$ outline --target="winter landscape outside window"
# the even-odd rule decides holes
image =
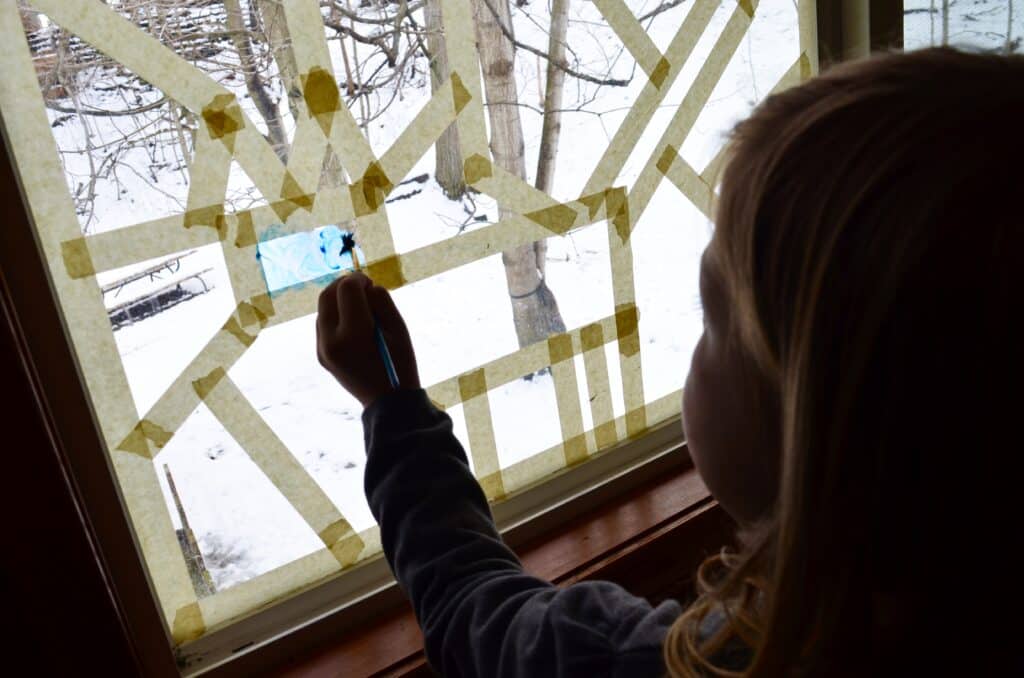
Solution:
[[[1024,2],[1020,0],[904,0],[904,45],[906,49],[919,49],[925,47],[947,45],[961,48],[978,49],[999,53],[1021,53],[1024,48]]]
[[[793,0],[398,0],[17,0],[0,8],[4,76],[0,105],[7,137],[86,388],[157,596],[176,645],[183,645],[296,591],[336,578],[379,553],[379,538],[363,497],[361,408],[317,364],[314,349],[315,298],[334,273],[286,286],[271,284],[256,252],[305,233],[310,243],[334,242],[342,231],[354,232],[370,275],[391,289],[411,328],[427,393],[450,414],[484,489],[495,502],[645,434],[676,415],[691,351],[701,331],[696,268],[710,228],[714,186],[727,130],[771,91],[800,82],[817,68],[813,3]]]

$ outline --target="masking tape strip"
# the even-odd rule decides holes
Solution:
[[[481,369],[485,374],[485,381],[488,389],[498,388],[519,379],[525,374],[536,372],[552,364],[551,348],[547,342],[538,342],[493,360],[472,371],[446,379],[431,386],[426,389],[430,398],[441,405],[445,410],[463,402],[462,378]],[[566,333],[571,339],[571,346],[562,344],[554,351],[556,356],[564,356],[564,350],[571,348],[573,356],[578,355],[582,348],[581,328],[576,328]],[[611,315],[591,323],[600,326],[602,334],[609,341],[617,335],[616,315]]]
[[[277,600],[322,582],[340,571],[338,560],[326,549],[321,549],[271,570],[200,599],[199,604],[208,631],[223,627],[271,601]]]
[[[656,164],[668,146],[681,147],[745,34],[751,20],[744,10],[737,5],[726,25],[672,118],[629,194],[631,225],[635,225],[652,197],[662,176]]]
[[[288,32],[291,38],[291,45],[299,72],[306,73],[317,67],[331,74],[332,66],[319,4],[316,0],[289,0],[281,3],[283,9]]]
[[[655,73],[663,59],[663,55],[655,45],[644,27],[640,24],[632,10],[621,0],[594,0],[594,4],[645,73],[650,77]]]
[[[175,613],[171,628],[171,636],[175,645],[179,645],[202,636],[206,631],[206,627],[198,600],[178,608]]]
[[[333,114],[329,141],[331,146],[338,155],[342,165],[354,180],[377,162],[376,158],[358,125],[346,106],[339,111]]]
[[[457,82],[461,90],[466,91],[457,73],[452,73],[451,77],[435,92],[412,121],[405,128],[380,159],[380,164],[386,175],[400,179],[404,178],[456,118],[459,114],[455,109],[453,88]]]
[[[572,466],[585,460],[589,453],[586,437],[583,432],[583,422],[580,403],[572,337],[568,332],[549,337],[547,341],[551,372],[554,385],[559,420],[561,429],[565,466]]]
[[[699,175],[680,155],[677,149],[670,144],[666,144],[662,155],[656,163],[657,168],[704,213],[709,220],[713,220],[712,207],[714,195],[714,186],[717,185],[722,167],[728,152],[728,145],[724,144]],[[806,54],[801,54],[770,91],[769,95],[775,94],[799,83],[808,67],[808,59]]]
[[[86,238],[80,236],[61,243],[61,251],[65,269],[69,277],[73,279],[79,279],[91,277],[97,273],[95,267]]]
[[[239,215],[226,215],[222,220],[227,237],[222,243],[221,252],[223,256],[235,300],[251,300],[246,303],[237,305],[240,310],[247,309],[255,300],[261,303],[262,322],[261,328],[266,326],[268,318],[276,314],[267,289],[266,283],[260,262],[255,255],[255,235],[256,229],[251,213],[243,213]]]
[[[625,189],[620,187],[610,187],[565,203],[560,203],[547,194],[535,188],[514,175],[496,166],[491,166],[488,175],[475,181],[474,187],[497,200],[501,204],[515,210],[502,215],[502,219],[516,219],[515,228],[521,228],[520,216],[541,226],[548,232],[543,237],[553,234],[563,235],[571,230],[591,224],[603,219],[620,217],[628,210]]]
[[[798,84],[808,77],[806,74],[809,68],[809,60],[806,52],[800,54],[791,67],[783,74],[775,85],[770,91],[768,96],[770,96],[790,88]]]
[[[523,215],[551,208],[559,207],[560,203],[546,193],[534,187],[520,178],[493,163],[488,174],[474,182],[474,187],[486,194],[513,207],[515,212]],[[582,210],[582,206],[578,206],[577,211]]]
[[[122,434],[111,447],[138,455],[156,457],[165,443],[145,435],[140,439],[138,431],[142,421],[149,422],[150,430],[176,431],[198,404],[199,400],[193,386],[193,382],[207,376],[217,368],[228,370],[253,342],[261,329],[266,326],[276,312],[267,294],[238,304],[234,312],[230,314],[222,327],[178,376],[143,417],[126,427],[127,432]],[[140,451],[140,442],[148,448]],[[148,441],[155,444],[150,450]]]
[[[381,209],[359,219],[356,225],[358,239],[369,262],[366,272],[379,284],[393,290],[406,282],[403,260],[397,256],[385,209]]]
[[[479,369],[460,376],[458,382],[469,440],[470,453],[473,460],[474,473],[490,502],[503,497],[505,493],[495,439],[489,402],[487,380],[483,369]]]
[[[362,544],[340,512],[319,485],[298,461],[222,368],[215,368],[211,373],[193,382],[196,393],[226,430],[283,496],[338,559],[342,568],[352,564],[362,548]]]
[[[65,264],[71,277],[81,277],[82,273],[89,275],[213,243],[223,239],[223,234],[217,227],[217,216],[223,212],[222,205],[231,158],[220,145],[210,141],[202,131],[196,135],[196,147],[188,169],[191,178],[185,213],[83,237],[89,245],[85,253],[92,256],[87,262],[78,258],[69,261],[66,253]],[[81,236],[63,244],[71,254],[78,254]],[[209,228],[193,228],[204,225]]]
[[[811,66],[808,55],[804,51],[783,75],[770,91],[769,96],[775,94],[798,84],[809,76]],[[728,144],[723,144],[714,157],[709,161],[700,175],[702,181],[714,190],[719,182],[723,166],[728,154]],[[802,5],[806,0],[801,0]]]
[[[276,600],[319,585],[329,578],[336,577],[341,571],[338,561],[326,549],[322,549],[263,573],[198,600],[208,632],[214,630],[236,620],[272,600]],[[382,552],[379,528],[374,525],[353,535],[365,545],[356,562],[361,562]]]
[[[293,174],[288,182],[287,170],[267,140],[250,124],[247,128],[238,133],[234,145],[233,158],[251,180],[264,199],[275,205],[280,203],[282,199],[291,199],[314,192],[317,185],[297,186]],[[281,220],[287,219],[287,214],[282,214]]]
[[[801,73],[801,78],[805,80],[819,73],[818,42],[817,27],[818,23],[817,10],[817,0],[798,0],[797,8],[798,18],[799,42],[800,50],[805,59],[803,63],[805,67]]]
[[[183,227],[186,222],[186,214],[182,213],[113,230],[88,235],[83,238],[89,243],[94,274],[156,258],[164,257],[220,241],[216,229],[191,228],[187,229]]]
[[[135,407],[98,286],[93,278],[72,279],[65,269],[61,244],[83,235],[69,191],[54,188],[67,186],[17,4],[0,2],[0,38],[6,48],[0,51],[0,94],[6,143],[17,170],[49,273],[98,426],[109,451],[113,451],[116,438],[135,424]],[[176,610],[196,599],[152,461],[137,456],[110,452],[110,461],[147,570],[158,595],[158,603],[169,629]]]
[[[299,210],[282,225],[273,205],[262,205],[230,215],[224,215],[222,202],[182,213],[112,230],[85,236],[96,274],[150,259],[169,256],[179,252],[227,240],[232,241],[235,247],[248,247],[256,245],[260,236],[269,226],[274,225],[279,236],[310,230],[325,223],[333,223],[353,218],[349,202],[339,199],[340,189],[324,189],[317,194],[316,213]],[[225,227],[233,218],[239,221],[236,233],[230,238]],[[211,177],[208,186],[216,185],[216,178]],[[201,225],[209,228],[194,228]]]
[[[185,230],[192,230],[192,226],[197,223],[212,228],[220,240],[224,239],[223,233],[217,226],[216,215],[223,213],[223,203],[227,188],[232,157],[224,145],[210,138],[206,125],[200,117],[194,145],[193,154],[188,167],[190,181],[185,214],[182,225]],[[197,211],[204,215],[208,215],[204,221],[198,221]]]
[[[462,84],[470,99],[464,111],[459,114],[457,121],[459,144],[464,161],[475,155],[489,159],[489,147],[484,116],[480,69],[476,47],[475,22],[470,0],[441,0],[442,21],[450,73],[458,73]]]
[[[294,105],[297,110],[301,109],[300,115],[306,116],[320,128],[324,143],[331,139],[333,123],[336,115],[345,106],[342,102],[339,87],[330,65],[324,67],[320,66],[314,66],[299,76],[302,93],[302,99],[297,101]],[[304,133],[313,133],[313,127],[305,127]]]
[[[677,187],[709,220],[713,219],[711,210],[714,191],[694,169],[679,154],[677,149],[671,145],[666,145],[662,155],[656,163],[658,170]]]
[[[341,160],[342,165],[351,175],[369,166],[375,159],[369,144],[348,108],[341,101],[333,70],[324,27],[318,4],[313,0],[301,0],[283,3],[284,10],[299,72],[305,74],[302,82],[304,97],[311,116],[316,120]]]
[[[642,356],[639,350],[638,329],[622,322],[624,315],[632,312],[632,318],[637,317],[632,248],[627,237],[634,219],[638,218],[639,214],[627,213],[624,218],[606,222],[609,247],[609,261],[611,270],[613,298],[616,311],[616,334],[619,346],[619,363],[625,408],[629,414],[626,419],[626,432],[628,436],[638,435],[647,428],[644,406],[645,399],[643,385]]]
[[[318,131],[320,120],[307,117],[298,121],[293,140],[288,152],[287,170],[291,173],[294,180],[300,187],[305,187],[299,191],[317,190],[320,184],[325,155],[329,146],[328,137]]]
[[[625,163],[690,55],[700,37],[707,27],[719,4],[718,0],[698,0],[690,10],[666,51],[665,58],[672,65],[661,88],[650,86],[642,89],[628,114],[629,125],[623,124],[619,126],[586,183],[583,193],[593,194],[612,184],[616,179]]]
[[[551,475],[562,471],[565,467],[561,446],[557,445],[502,469],[502,476],[507,496],[548,480]],[[679,406],[682,390],[678,390],[647,403],[645,407],[651,426],[659,424],[679,415]],[[629,412],[613,420],[615,427],[620,430],[626,427],[626,421],[631,416]],[[611,449],[598,450],[590,456],[592,458],[615,452],[615,448]],[[594,435],[594,429],[586,432],[588,436]]]
[[[616,430],[615,419],[613,412],[608,367],[605,352],[605,335],[601,324],[595,323],[584,327],[579,331],[587,383],[588,400],[590,404],[596,449],[606,449],[618,441],[619,435]]]
[[[715,189],[720,181],[722,171],[725,161],[728,156],[729,148],[728,144],[724,144],[706,166],[700,174],[701,180],[711,188],[714,194]]]

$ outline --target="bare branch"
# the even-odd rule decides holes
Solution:
[[[83,107],[79,109],[64,107],[50,101],[45,101],[47,108],[61,113],[93,116],[98,117],[109,117],[132,116],[151,111],[161,107],[168,101],[167,97],[161,97],[159,100],[137,108],[122,110],[109,110]]]
[[[516,40],[510,28],[502,21],[490,0],[482,0],[494,18],[503,35],[516,47],[536,55],[551,63],[550,57],[546,52]],[[556,62],[552,62],[561,70],[572,77],[599,85],[622,87],[627,86],[632,78],[626,80],[616,79],[603,79],[576,71],[564,64]]]
[[[660,14],[678,6],[687,0],[667,0],[654,9],[638,18],[638,22],[643,22]]]

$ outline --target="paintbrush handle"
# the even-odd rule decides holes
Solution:
[[[384,364],[385,370],[391,387],[395,389],[399,388],[400,384],[386,341],[375,316],[374,317],[374,333],[377,346],[378,352]]]

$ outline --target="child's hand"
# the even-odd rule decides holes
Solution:
[[[383,361],[378,351],[374,331],[375,316],[387,345],[402,389],[418,389],[420,385],[412,344],[404,321],[386,289],[374,285],[371,279],[358,271],[334,281],[320,294],[317,321],[317,353],[320,364],[336,378],[338,382],[366,407],[380,396],[392,390]]]

